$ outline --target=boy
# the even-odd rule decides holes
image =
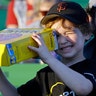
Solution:
[[[3,96],[18,96],[18,94],[21,96],[95,96],[96,94],[96,81],[95,77],[96,71],[96,64],[95,64],[89,60],[85,59],[85,58],[83,55],[83,50],[85,41],[89,38],[90,31],[90,27],[87,14],[81,6],[74,2],[63,1],[56,4],[49,10],[47,14],[41,21],[42,24],[46,26],[44,27],[51,28],[52,28],[56,30],[58,39],[58,44],[59,48],[55,51],[62,57],[62,61],[60,61],[53,57],[46,47],[42,38],[40,34],[38,36],[36,33],[32,34],[32,38],[38,43],[38,48],[32,46],[28,46],[29,49],[32,50],[36,51],[44,62],[48,64],[48,66],[40,70],[37,74],[35,78],[29,81],[25,84],[18,88],[16,93],[16,89],[11,85],[8,82],[4,77],[2,73],[2,71],[0,71],[0,89],[3,94]]]

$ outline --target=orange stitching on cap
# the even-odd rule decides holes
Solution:
[[[58,4],[58,9],[57,7],[58,12],[63,11],[61,10],[66,10],[66,8],[67,4],[64,2],[62,2]]]

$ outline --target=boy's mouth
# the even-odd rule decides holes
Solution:
[[[63,46],[59,49],[62,50],[72,48],[72,45],[67,45],[69,46]]]

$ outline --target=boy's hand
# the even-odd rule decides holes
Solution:
[[[29,49],[34,51],[37,52],[43,61],[47,61],[45,60],[51,57],[50,51],[49,53],[48,49],[49,48],[47,48],[41,35],[39,34],[34,33],[33,35],[32,33],[32,38],[37,42],[38,46],[38,49],[37,47],[29,46],[28,47]]]

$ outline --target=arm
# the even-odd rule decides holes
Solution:
[[[3,95],[4,96],[19,96],[19,94],[17,92],[16,88],[11,84],[10,83],[6,78],[3,73],[1,69],[0,70],[0,90]]]
[[[36,51],[44,62],[46,62],[50,67],[58,76],[69,88],[79,95],[85,95],[83,96],[87,95],[92,91],[93,87],[93,86],[90,80],[89,80],[79,73],[71,69],[64,64],[53,57],[48,50],[45,45],[42,38],[39,36],[35,34],[33,34],[32,37],[38,44],[39,46],[38,48],[30,46],[29,47],[30,49]]]

